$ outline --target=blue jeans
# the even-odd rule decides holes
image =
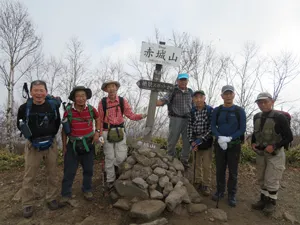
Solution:
[[[89,145],[90,150],[91,151],[84,154],[80,155],[74,152],[72,143],[68,141],[67,147],[67,151],[64,157],[64,175],[62,183],[62,188],[61,195],[64,197],[71,197],[72,195],[72,187],[73,183],[78,167],[79,163],[80,163],[83,169],[83,174],[82,191],[85,192],[90,192],[92,189],[92,184],[93,168],[94,158],[95,146],[93,145]]]

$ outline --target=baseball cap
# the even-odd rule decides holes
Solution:
[[[177,80],[178,78],[178,80],[183,79],[189,79],[189,75],[186,73],[185,73],[178,74]]]
[[[267,92],[263,92],[259,94],[258,93],[257,99],[254,101],[256,102],[260,100],[267,99],[273,99],[271,94]]]
[[[222,94],[227,91],[235,92],[233,91],[235,91],[233,86],[229,85],[225,85],[224,87],[223,85],[221,92]]]
[[[194,92],[193,95],[194,96],[198,94],[205,96],[205,92],[202,90],[198,90]]]

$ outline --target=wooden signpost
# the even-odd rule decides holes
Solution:
[[[144,132],[144,138],[142,143],[139,143],[152,149],[158,148],[157,144],[152,143],[151,140],[153,128],[156,109],[156,103],[158,95],[158,92],[170,92],[174,89],[174,85],[169,83],[160,82],[161,78],[162,65],[178,66],[180,62],[181,49],[173,46],[166,46],[164,41],[157,44],[142,42],[142,46],[140,58],[140,61],[145,62],[152,63],[156,63],[155,70],[153,76],[153,80],[139,80],[137,83],[138,87],[142,89],[151,90],[147,116],[146,125]]]

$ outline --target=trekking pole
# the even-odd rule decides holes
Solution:
[[[196,152],[198,151],[194,151],[194,168],[193,181],[194,185],[195,183],[195,178],[196,164]]]
[[[23,86],[22,90],[23,88],[22,93],[23,98],[28,98],[29,100],[30,95],[29,97],[29,92],[28,87],[26,81],[23,85]]]

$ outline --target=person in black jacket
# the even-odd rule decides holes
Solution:
[[[258,95],[256,102],[261,112],[256,114],[253,119],[254,125],[254,131],[252,137],[252,148],[257,154],[256,158],[257,166],[257,175],[261,190],[260,200],[252,205],[252,208],[258,210],[262,210],[266,213],[269,214],[275,211],[277,197],[277,193],[279,189],[282,176],[285,169],[285,157],[284,146],[287,146],[293,140],[293,136],[290,127],[286,118],[284,115],[277,111],[273,110],[274,101],[269,93],[263,92]]]
[[[38,169],[39,169],[41,160],[45,158],[45,163],[47,171],[47,181],[48,187],[46,197],[48,208],[52,210],[58,209],[58,203],[56,199],[57,195],[57,160],[58,152],[55,137],[59,129],[61,120],[59,110],[60,103],[58,100],[47,95],[47,86],[44,81],[36,80],[31,83],[30,89],[30,93],[32,97],[27,100],[28,101],[19,107],[17,118],[17,127],[27,139],[24,156],[25,160],[25,171],[22,188],[22,194],[23,216],[26,218],[31,217],[33,214],[34,194],[33,189]]]

